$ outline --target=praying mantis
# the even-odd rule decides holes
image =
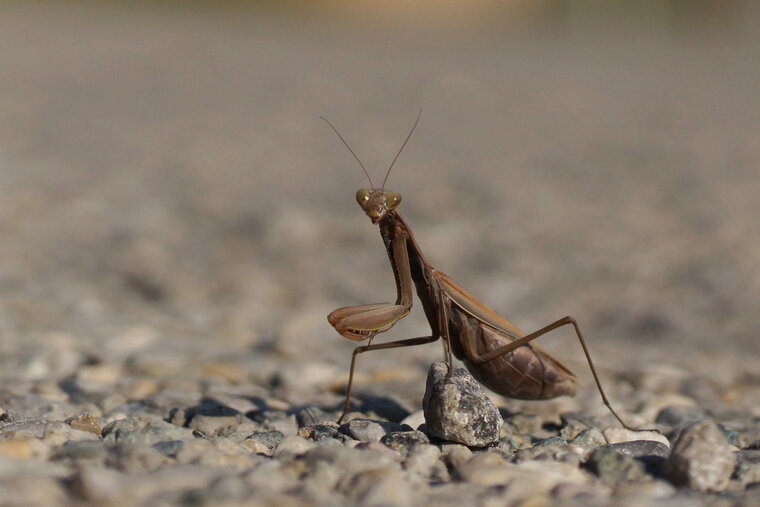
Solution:
[[[339,425],[348,412],[357,356],[365,352],[422,345],[442,339],[450,375],[453,365],[452,355],[463,362],[474,378],[491,390],[506,397],[527,400],[543,400],[576,393],[577,377],[565,366],[537,345],[534,340],[560,327],[572,326],[579,341],[604,404],[624,428],[634,430],[613,409],[603,389],[579,325],[573,317],[566,316],[536,331],[527,334],[480,301],[450,277],[432,266],[425,258],[409,226],[397,211],[402,198],[399,193],[384,189],[388,176],[419,122],[421,111],[388,169],[380,189],[375,187],[364,165],[335,127],[326,118],[321,117],[337,135],[359,164],[369,181],[371,187],[358,190],[355,199],[374,225],[378,225],[389,258],[397,289],[396,303],[375,303],[337,308],[326,317],[339,334],[352,341],[367,341],[366,345],[357,346],[353,351],[343,411],[338,421]],[[373,337],[389,330],[412,310],[414,285],[431,329],[430,335],[372,344]]]

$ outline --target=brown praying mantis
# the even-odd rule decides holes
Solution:
[[[477,299],[450,277],[433,267],[425,258],[408,225],[396,210],[401,201],[401,194],[384,189],[390,172],[418,124],[421,112],[392,162],[379,189],[375,187],[364,165],[338,131],[326,118],[322,118],[338,136],[357,161],[369,180],[370,188],[360,189],[356,195],[357,202],[373,223],[378,225],[392,268],[397,289],[396,303],[376,303],[338,308],[328,315],[328,321],[343,337],[355,341],[367,340],[367,344],[354,348],[343,410],[338,422],[342,421],[348,411],[357,355],[365,352],[421,345],[442,339],[450,374],[452,370],[452,355],[461,360],[475,378],[491,390],[506,397],[527,400],[543,400],[576,393],[576,376],[566,367],[533,342],[541,336],[562,326],[571,325],[579,341],[604,404],[624,428],[631,429],[614,410],[605,394],[579,326],[573,317],[566,316],[528,335]],[[411,311],[413,300],[412,286],[413,282],[431,329],[431,335],[375,344],[370,343],[375,336],[390,329]]]

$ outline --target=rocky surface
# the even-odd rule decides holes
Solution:
[[[702,16],[677,2],[654,13],[623,13],[619,20],[597,18],[569,1],[558,12],[539,12],[553,2],[506,2],[477,12],[457,8],[490,2],[449,2],[421,17],[403,7],[342,18],[333,2],[220,2],[212,8],[199,2],[42,2],[5,0],[0,9],[0,505],[48,506],[205,505],[301,506],[368,505],[760,505],[760,339],[760,232],[760,146],[756,135],[760,104],[758,13],[752,2],[728,2],[722,16]],[[488,392],[504,421],[495,443],[479,448],[443,440],[426,429],[422,404],[427,369],[442,358],[440,343],[359,355],[349,415],[338,425],[352,347],[324,319],[337,306],[392,300],[396,292],[381,239],[352,198],[367,179],[318,116],[327,115],[344,133],[377,184],[420,106],[423,118],[387,183],[405,197],[400,209],[428,259],[528,333],[569,314],[580,323],[609,399],[627,424],[661,433],[624,431],[605,410],[572,331],[560,329],[541,337],[539,344],[573,370],[580,382],[577,397],[537,402],[508,400]],[[373,343],[429,334],[419,303],[410,315]]]

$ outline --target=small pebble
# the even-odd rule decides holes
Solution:
[[[283,411],[264,411],[255,413],[254,420],[257,422],[265,426],[267,429],[280,431],[282,433],[287,436],[293,436],[297,435],[299,427],[295,415],[289,414]]]
[[[72,488],[79,497],[95,504],[107,505],[116,503],[116,501],[129,503],[130,497],[129,491],[126,487],[126,478],[124,474],[110,468],[93,466],[81,466],[76,469],[70,481]]]
[[[282,432],[275,430],[264,432],[257,432],[250,435],[247,440],[254,440],[258,441],[262,443],[270,450],[275,449],[278,445],[285,437],[285,436]]]
[[[153,445],[153,448],[168,457],[175,457],[176,455],[183,446],[184,442],[180,440],[176,440],[174,441],[167,441],[159,442]]]
[[[398,455],[378,448],[366,448],[326,447],[317,446],[307,451],[302,457],[307,469],[322,463],[328,463],[338,468],[344,475],[369,470],[393,468],[397,467],[399,460]]]
[[[242,414],[228,415],[218,415],[194,414],[188,424],[188,428],[199,432],[207,437],[218,436],[225,436],[233,433],[242,422]]]
[[[505,426],[511,427],[512,431],[510,432],[520,435],[533,434],[537,434],[541,432],[543,428],[544,419],[535,414],[521,413],[513,414],[504,419]]]
[[[550,447],[555,446],[566,445],[567,441],[563,438],[559,436],[553,436],[548,438],[540,440],[534,444],[534,447]]]
[[[667,406],[660,410],[655,419],[655,423],[673,427],[680,427],[692,422],[701,420],[707,418],[704,410],[696,406],[690,405],[677,404]]]
[[[393,468],[381,470],[368,470],[351,476],[347,496],[353,505],[374,506],[395,506],[404,507],[414,505],[414,498],[412,490],[400,471]]]
[[[701,491],[722,491],[727,488],[736,463],[736,457],[729,444],[720,430],[712,420],[704,420],[688,424],[681,432],[673,446],[670,456],[665,465],[666,473],[673,483],[678,486],[686,486]]]
[[[736,477],[740,485],[745,488],[750,485],[756,483],[760,484],[760,450],[743,450],[736,453],[737,459],[737,465],[735,471]]]
[[[298,431],[297,435],[317,442],[334,439],[341,442],[345,442],[352,439],[350,436],[339,432],[339,428],[337,424],[333,422],[327,422],[301,427]]]
[[[431,481],[436,482],[443,482],[449,479],[449,474],[446,466],[441,459],[442,455],[441,451],[437,446],[423,444],[414,447],[409,453],[402,465],[404,469],[413,480],[420,482],[426,483]]]
[[[461,481],[488,487],[501,485],[505,484],[511,475],[510,471],[507,467],[507,462],[499,453],[489,452],[479,453],[455,468],[454,477]]]
[[[466,446],[459,444],[445,444],[441,446],[442,455],[442,459],[450,469],[455,469],[472,458],[473,452]]]
[[[325,421],[329,421],[331,417],[319,407],[311,406],[300,410],[295,414],[297,425],[298,423],[299,428],[306,426],[314,425]]]
[[[131,444],[119,444],[110,449],[105,462],[108,467],[119,470],[131,475],[138,474],[144,474],[155,470],[169,462],[167,456],[158,451],[154,446],[146,446]]]
[[[425,418],[423,410],[418,410],[405,418],[400,422],[401,426],[405,425],[414,430],[420,430],[420,426],[425,424]]]
[[[254,454],[259,454],[267,456],[271,456],[273,454],[273,450],[268,447],[267,445],[260,441],[251,439],[252,440],[246,440],[241,443]]]
[[[557,445],[537,445],[531,448],[523,449],[516,452],[513,461],[517,463],[530,460],[553,461],[567,463],[571,464],[575,466],[579,466],[583,459],[583,452],[577,447],[565,444]]]
[[[86,431],[99,436],[102,431],[102,427],[99,421],[99,418],[90,413],[84,413],[73,418],[67,421],[72,428],[83,431]]]
[[[78,430],[64,423],[58,422],[48,423],[42,440],[52,446],[61,446],[70,441],[95,440],[100,438],[96,435],[87,431]]]
[[[671,451],[669,447],[659,442],[651,440],[637,440],[606,445],[604,447],[614,450],[618,453],[635,458],[651,456],[659,457],[665,459],[669,457]]]
[[[576,413],[564,413],[560,415],[560,417],[562,423],[562,427],[558,436],[568,441],[574,439],[581,433],[589,429],[590,425],[584,418]]]
[[[147,445],[152,445],[158,442],[178,440],[190,440],[194,439],[192,430],[185,428],[178,427],[172,424],[156,418],[142,416],[118,420],[107,425],[103,430],[103,441],[107,443],[133,443]]]
[[[281,440],[277,445],[274,452],[275,456],[279,457],[285,454],[298,455],[302,454],[315,447],[315,443],[299,436],[294,435],[292,436],[288,436]]]
[[[416,431],[402,431],[389,433],[382,437],[380,442],[389,448],[394,450],[406,456],[415,446],[420,445],[429,444],[429,439],[424,433],[414,430]]]
[[[401,425],[396,423],[385,423],[373,421],[365,419],[354,419],[345,425],[347,433],[353,438],[360,441],[378,441],[388,433],[395,431],[401,431]]]
[[[585,449],[594,449],[607,444],[607,441],[602,433],[598,428],[592,427],[580,432],[571,442],[572,444]]]
[[[603,434],[609,444],[633,441],[648,440],[659,442],[669,447],[670,447],[670,441],[663,435],[654,431],[634,431],[621,428],[608,428],[603,431]]]
[[[54,452],[54,460],[86,461],[89,460],[95,460],[99,461],[104,459],[107,453],[105,445],[99,441],[91,440],[93,441],[76,441],[68,442]]]
[[[487,396],[478,382],[464,368],[457,368],[449,375],[449,366],[442,362],[436,362],[429,368],[423,405],[427,433],[441,439],[456,442],[475,447],[483,447],[499,440],[499,435],[503,422],[501,415],[492,400]]]
[[[644,465],[636,459],[618,452],[610,447],[603,447],[593,451],[585,464],[586,468],[599,477],[603,482],[609,486],[615,486],[620,483],[640,481],[646,477]]]
[[[19,432],[15,435],[6,434],[6,439],[0,441],[0,457],[16,459],[30,459],[44,461],[51,455],[50,445],[31,435]]]

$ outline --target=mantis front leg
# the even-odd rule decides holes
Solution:
[[[328,321],[343,337],[356,341],[369,340],[367,345],[357,347],[353,352],[343,411],[338,421],[340,423],[348,411],[357,354],[369,351],[419,345],[431,342],[439,338],[435,335],[408,339],[373,345],[369,344],[376,335],[388,330],[409,313],[412,307],[412,283],[406,234],[399,234],[389,240],[387,249],[397,288],[397,299],[395,304],[385,303],[377,303],[345,307],[334,310],[328,316]]]
[[[338,308],[328,315],[328,322],[344,337],[354,341],[371,340],[375,335],[387,331],[397,322],[408,314],[412,307],[412,283],[407,246],[406,236],[400,235],[391,240],[388,249],[388,253],[396,282],[397,292],[397,299],[395,304],[387,303],[376,303]]]

